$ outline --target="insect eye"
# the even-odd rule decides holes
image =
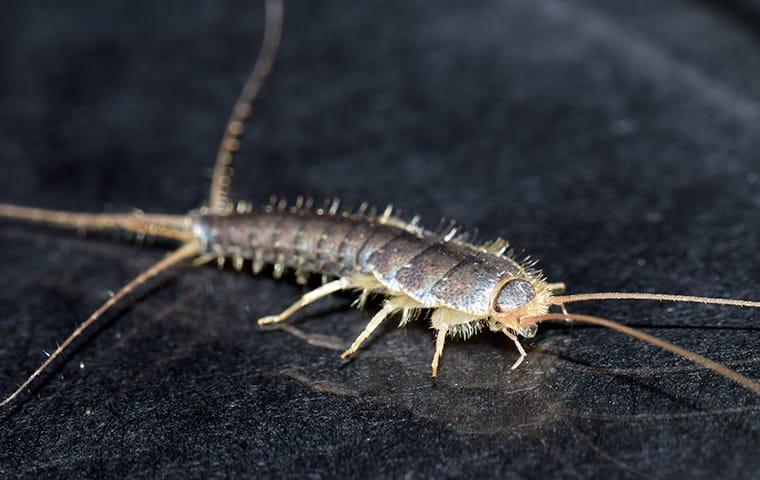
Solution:
[[[530,303],[534,298],[536,293],[533,287],[529,281],[520,279],[514,279],[504,285],[494,301],[494,310],[497,312],[505,312],[517,309]]]

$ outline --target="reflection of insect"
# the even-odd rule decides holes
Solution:
[[[137,234],[178,240],[182,246],[122,288],[67,338],[31,377],[1,404],[13,400],[59,356],[73,340],[134,289],[174,265],[194,258],[196,265],[215,260],[222,264],[228,259],[238,271],[249,260],[255,272],[272,263],[275,277],[281,276],[285,268],[293,268],[300,280],[313,273],[337,278],[308,293],[281,314],[259,320],[262,325],[284,321],[305,305],[341,290],[361,290],[360,306],[370,293],[386,295],[387,301],[343,356],[353,354],[383,320],[398,312],[404,325],[422,311],[432,311],[431,320],[437,336],[432,368],[435,376],[446,338],[453,335],[468,337],[484,328],[505,334],[521,352],[515,368],[526,356],[517,338],[534,336],[538,322],[561,319],[570,319],[606,326],[660,346],[718,372],[758,393],[760,384],[709,360],[665,342],[604,319],[566,313],[549,313],[550,308],[584,300],[637,299],[688,301],[757,307],[760,303],[652,294],[596,294],[561,296],[562,284],[547,284],[539,272],[505,255],[506,242],[499,240],[483,245],[474,245],[453,229],[438,234],[421,229],[415,220],[405,222],[393,215],[391,208],[379,214],[361,206],[357,212],[342,212],[337,202],[316,209],[309,201],[299,200],[292,206],[276,201],[263,210],[254,212],[247,204],[232,205],[227,198],[232,172],[232,158],[253,100],[270,69],[279,40],[281,21],[281,4],[275,0],[268,1],[267,32],[261,54],[233,112],[218,154],[208,206],[184,216],[131,214],[117,215],[96,215],[55,212],[0,204],[0,216],[81,230],[123,230]]]

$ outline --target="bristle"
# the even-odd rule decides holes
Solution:
[[[336,215],[339,209],[340,205],[340,201],[338,198],[334,198],[336,199],[333,199],[330,205],[328,210],[329,214],[333,216]]]
[[[399,323],[399,328],[403,327],[408,324],[416,320],[422,310],[418,308],[412,307],[406,307],[401,310],[402,314],[401,319]]]
[[[464,340],[468,339],[479,332],[485,326],[485,322],[481,320],[473,319],[473,320],[466,322],[453,325],[449,327],[450,336]]]
[[[448,242],[452,240],[456,235],[458,230],[456,227],[452,227],[443,237],[443,242]]]
[[[485,244],[481,247],[486,251],[495,255],[500,256],[506,252],[509,247],[509,243],[506,239],[498,238],[494,240]]]
[[[363,309],[367,303],[370,293],[370,289],[361,290],[359,295],[353,303],[352,305],[358,309]]]
[[[465,244],[470,244],[470,245],[474,243],[474,239],[477,235],[477,229],[472,231],[463,231],[455,236],[453,239],[454,242]]]
[[[262,261],[258,260],[254,260],[252,263],[252,273],[255,274],[259,274],[263,269],[265,265],[266,264]]]
[[[283,275],[285,268],[286,260],[284,254],[278,254],[275,261],[273,268],[273,277],[276,279],[280,279]]]
[[[237,204],[236,210],[238,214],[244,214],[252,212],[253,208],[253,206],[250,202],[240,201]]]
[[[435,233],[440,236],[444,236],[457,226],[456,222],[453,220],[449,220],[444,217],[442,217],[437,228],[436,227]]]
[[[295,272],[295,276],[296,282],[299,285],[307,285],[309,280],[309,272],[306,271],[301,269],[297,269]]]
[[[263,269],[265,265],[261,251],[255,251],[252,262],[252,272],[255,274],[259,274]]]
[[[389,204],[385,209],[382,214],[380,218],[377,220],[381,223],[387,223],[390,218],[392,217],[393,213],[393,205]]]

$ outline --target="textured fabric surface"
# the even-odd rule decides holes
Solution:
[[[483,0],[464,2],[415,0],[391,3],[376,1],[288,2],[282,51],[243,145],[233,189],[235,196],[263,204],[270,194],[337,196],[349,204],[390,202],[435,228],[441,215],[480,230],[482,238],[503,236],[538,260],[551,281],[566,281],[571,292],[608,290],[657,291],[757,299],[760,295],[760,157],[760,5],[750,2],[579,0]],[[520,370],[509,371],[517,352],[504,338],[491,334],[447,344],[439,379],[428,377],[434,337],[422,321],[400,331],[388,323],[355,360],[342,365],[337,355],[377,310],[353,311],[347,296],[324,301],[293,321],[311,343],[281,331],[260,332],[255,319],[281,310],[304,292],[295,282],[207,268],[179,270],[114,314],[19,404],[0,413],[0,475],[5,478],[96,477],[451,478],[455,477],[750,478],[760,470],[760,400],[742,388],[656,348],[603,329],[561,325],[545,327],[526,347],[530,356]],[[0,201],[70,210],[184,212],[204,201],[218,138],[261,39],[263,8],[255,1],[18,2],[3,2],[0,22]],[[111,292],[165,253],[165,246],[139,246],[2,223],[0,233],[0,387],[6,395]],[[759,380],[759,311],[639,302],[574,305],[572,310],[620,320],[717,360]]]

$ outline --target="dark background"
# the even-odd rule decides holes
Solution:
[[[479,229],[484,237],[504,236],[539,260],[550,280],[567,282],[571,291],[642,290],[758,299],[760,204],[760,5],[748,2],[585,0],[483,0],[475,1],[287,2],[284,41],[274,74],[259,101],[233,186],[238,197],[264,203],[269,194],[339,196],[350,204],[391,202],[435,227],[442,215]],[[350,310],[348,296],[324,302],[293,322],[316,346],[280,331],[259,332],[255,319],[281,310],[304,291],[293,282],[206,268],[173,274],[92,336],[42,385],[13,408],[0,412],[0,476],[25,478],[118,476],[153,477],[429,477],[750,478],[760,470],[760,401],[747,391],[665,352],[612,332],[580,326],[546,326],[528,346],[529,358],[517,372],[508,370],[517,353],[502,337],[489,334],[447,345],[439,380],[428,377],[434,338],[423,322],[399,331],[389,323],[355,360],[342,366],[337,351],[357,335],[373,311]],[[218,137],[261,40],[263,7],[258,1],[19,2],[2,2],[0,24],[0,201],[70,210],[185,212],[205,199]],[[5,223],[0,228],[0,382],[5,396],[115,288],[162,256],[166,249],[91,239]],[[704,354],[758,380],[758,312],[687,305],[608,303],[577,305],[572,310],[615,318]]]

